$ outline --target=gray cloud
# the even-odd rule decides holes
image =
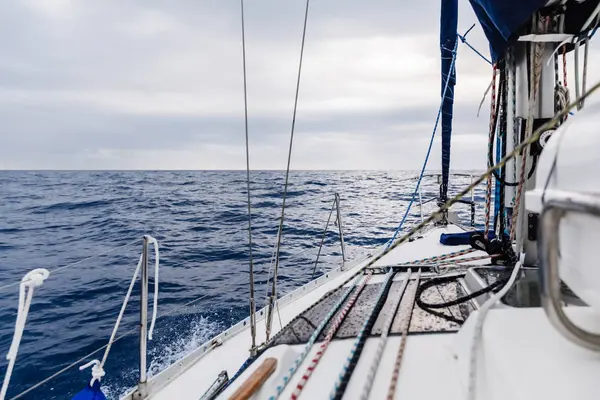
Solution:
[[[244,168],[244,150],[239,1],[115,1],[93,2],[26,0],[8,2],[0,15],[0,109],[0,168],[80,169],[177,168]],[[423,159],[439,103],[439,59],[438,40],[439,0],[412,2],[410,7],[393,0],[312,2],[301,88],[293,168],[419,168]],[[250,127],[253,168],[284,168],[291,117],[305,1],[246,1]],[[453,160],[457,168],[480,168],[485,164],[486,116],[476,118],[477,105],[490,79],[490,68],[465,47],[460,47]],[[465,0],[461,4],[461,29],[467,29],[475,19]],[[469,35],[473,44],[485,52],[487,45],[479,28]],[[590,62],[600,61],[595,49]],[[440,166],[436,155],[430,167]]]

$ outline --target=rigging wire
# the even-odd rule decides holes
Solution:
[[[392,244],[401,230],[407,218],[413,204],[419,191],[420,185],[426,169],[439,123],[442,114],[443,106],[449,88],[449,84],[451,80],[450,76],[446,81],[440,105],[429,144],[424,163],[422,167],[420,175],[407,208],[400,223],[396,229],[392,237],[388,242],[387,249]],[[457,53],[458,41],[456,41],[454,48],[452,51],[452,59],[449,72],[450,75],[454,71]]]
[[[59,272],[73,267],[81,264],[94,258],[104,256],[114,252],[118,250],[132,245],[138,242],[139,238],[134,240],[127,243],[107,250],[98,254],[90,256],[86,258],[80,260],[49,271],[50,274],[53,275]],[[3,285],[5,286],[0,286],[0,291],[9,288],[20,285],[22,283],[20,279],[19,281],[9,284]]]
[[[322,235],[321,240],[316,258],[313,270],[312,272],[311,279],[314,278],[318,264],[319,259],[325,239],[332,215],[332,214],[337,203],[337,198],[335,198],[332,205],[326,224],[325,228]]]
[[[291,158],[293,146],[293,141],[295,129],[297,109],[301,77],[302,66],[304,51],[310,0],[307,0],[306,3],[301,46],[295,95],[289,147],[286,171],[283,197],[282,201],[281,218],[279,225],[279,234],[277,238],[277,245],[275,259],[275,264],[273,274],[272,288],[267,315],[267,319],[266,340],[268,341],[270,337],[273,314],[274,303],[277,296],[276,292],[277,286],[277,280],[279,264],[279,256],[281,244],[281,240],[284,221],[286,200],[287,196]]]
[[[246,167],[247,198],[248,220],[249,263],[249,267],[250,313],[251,341],[251,346],[250,351],[251,355],[256,355],[256,310],[254,292],[254,267],[252,247],[253,247],[252,236],[251,198],[250,189],[250,167],[249,144],[248,121],[247,79],[246,58],[244,4],[244,0],[240,0],[241,16],[242,50],[243,72],[244,111],[245,131]]]

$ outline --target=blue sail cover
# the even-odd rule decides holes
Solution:
[[[104,394],[101,390],[101,385],[100,381],[96,380],[91,387],[89,384],[81,391],[76,394],[71,400],[108,400]]]
[[[442,0],[441,11],[440,43],[441,53],[441,70],[442,76],[441,95],[443,96],[442,107],[442,184],[440,190],[440,199],[443,203],[447,198],[447,193],[450,162],[450,156],[452,125],[454,96],[454,88],[456,81],[455,67],[454,60],[455,56],[454,52],[457,44],[458,6],[458,0]]]
[[[532,15],[546,4],[548,0],[469,0],[487,38],[489,42],[492,60],[494,63],[501,59],[511,37],[520,27],[530,20]]]

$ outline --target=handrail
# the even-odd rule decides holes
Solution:
[[[539,253],[541,257],[540,280],[542,284],[541,291],[541,302],[548,318],[553,326],[566,338],[576,344],[591,350],[600,351],[600,335],[586,331],[574,324],[566,315],[561,305],[561,298],[559,268],[559,229],[562,218],[569,212],[600,217],[600,202],[597,197],[571,192],[552,190],[546,192],[544,207],[540,220],[540,237],[538,241]]]

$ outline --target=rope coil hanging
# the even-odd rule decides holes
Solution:
[[[39,268],[41,269],[35,269],[27,273],[22,279],[19,288],[19,295],[16,322],[12,341],[8,352],[6,358],[9,362],[5,374],[2,387],[0,390],[0,400],[4,400],[11,379],[12,373],[25,327],[34,292],[35,289],[41,286],[48,277],[50,273],[47,269]]]

